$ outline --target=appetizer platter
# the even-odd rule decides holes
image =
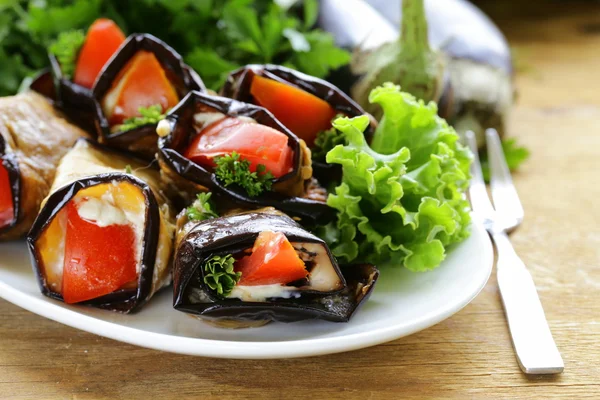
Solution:
[[[398,338],[437,323],[467,305],[486,284],[492,265],[492,247],[482,226],[472,221],[467,196],[472,155],[454,128],[443,118],[461,118],[443,90],[405,92],[406,70],[398,79],[387,73],[361,77],[356,84],[368,93],[353,94],[356,89],[342,90],[328,80],[273,63],[243,65],[226,73],[218,90],[205,84],[202,68],[192,68],[172,46],[148,33],[125,34],[115,22],[101,17],[86,30],[61,32],[49,48],[50,72],[39,74],[22,93],[0,99],[0,297],[48,318],[107,337],[161,350],[216,357],[265,358],[305,356],[355,349]],[[404,1],[403,24],[416,24],[428,40],[423,1]],[[312,1],[300,6],[310,24],[318,23]],[[324,26],[335,2],[323,1],[320,22]],[[408,49],[406,37],[398,44]]]

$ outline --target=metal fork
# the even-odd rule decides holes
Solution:
[[[493,206],[488,196],[477,151],[477,143],[473,132],[466,132],[467,142],[475,157],[471,168],[472,178],[469,194],[474,217],[482,220],[495,245],[497,252],[497,279],[513,344],[520,367],[526,374],[552,374],[561,373],[564,369],[564,363],[554,341],[531,275],[523,262],[516,253],[509,240],[507,234],[521,224],[524,216],[524,211],[512,181],[497,132],[489,128],[486,132],[486,139],[490,170]]]

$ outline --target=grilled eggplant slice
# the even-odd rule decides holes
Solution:
[[[145,163],[86,140],[80,140],[61,161],[50,194],[44,201],[40,212],[27,238],[35,270],[42,293],[50,297],[70,303],[88,304],[95,307],[127,313],[138,309],[157,291],[171,282],[170,263],[174,232],[174,216],[171,205],[164,195],[159,172],[149,167]]]
[[[342,91],[327,81],[310,76],[282,66],[274,65],[248,65],[231,73],[221,91],[221,95],[241,101],[265,107],[270,111],[289,129],[297,136],[306,141],[307,145],[312,148],[316,137],[320,132],[332,128],[331,123],[332,118],[339,114],[350,117],[354,117],[367,114],[361,107]],[[341,166],[328,164],[324,160],[313,157],[313,173],[320,182],[338,181],[341,177]],[[370,127],[366,132],[367,136],[372,135],[377,123],[375,119],[371,118],[372,122]]]
[[[157,150],[156,141],[156,122],[151,122],[129,129],[123,130],[123,122],[139,115],[139,107],[160,106],[159,114],[165,112],[174,106],[191,91],[205,91],[205,86],[197,73],[184,63],[181,56],[165,43],[150,34],[135,34],[130,36],[106,66],[92,89],[95,111],[95,127],[100,143],[132,152],[145,159],[153,159]]]
[[[271,206],[278,208],[305,221],[325,223],[335,217],[334,210],[328,207],[324,201],[315,199],[314,193],[319,190],[312,177],[312,170],[309,150],[303,141],[299,139],[285,127],[264,108],[230,99],[196,92],[192,92],[176,107],[168,114],[158,130],[160,134],[158,159],[163,177],[181,192],[193,193],[210,190],[218,197],[235,205],[247,208],[256,208]],[[217,178],[212,169],[192,161],[184,155],[194,139],[206,129],[213,127],[226,118],[235,119],[250,123],[256,123],[287,137],[288,150],[291,151],[291,170],[273,180],[272,190],[253,197],[239,187],[227,186]],[[161,130],[166,126],[166,133]]]
[[[182,225],[183,232],[178,233],[178,241],[174,264],[174,309],[196,315],[219,326],[233,328],[256,326],[270,321],[291,322],[309,319],[320,319],[336,322],[347,322],[361,304],[367,300],[378,277],[378,270],[372,265],[357,265],[340,268],[324,242],[308,232],[287,216],[272,209],[264,209]],[[277,281],[278,277],[270,276],[268,271],[260,271],[260,266],[268,270],[268,264],[260,264],[258,269],[248,268],[247,258],[261,251],[260,239],[266,232],[270,235],[284,235],[306,267],[307,277],[290,282],[268,283]],[[216,257],[234,257],[236,272],[240,267],[237,283],[226,292],[220,292],[216,289],[207,266]],[[265,258],[265,263],[270,263],[276,260],[283,262],[284,269],[290,269],[290,265],[279,258],[285,250],[281,250],[274,256]],[[282,268],[277,268],[275,274],[282,273]],[[272,245],[273,241],[268,241],[266,246]]]
[[[63,114],[55,110],[47,99],[36,93],[30,91],[16,96],[0,98],[0,241],[19,238],[29,230],[38,212],[41,202],[48,194],[53,181],[57,166],[61,158],[78,139],[87,135],[84,131],[66,121]]]

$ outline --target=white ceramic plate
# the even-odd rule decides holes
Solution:
[[[226,330],[213,327],[197,319],[172,309],[172,294],[168,288],[156,296],[139,312],[133,315],[125,315],[79,306],[69,306],[41,295],[32,271],[24,242],[0,244],[0,297],[34,313],[76,328],[117,340],[154,349],[192,355],[227,358],[284,358],[320,355],[363,348],[399,338],[427,328],[451,316],[469,303],[485,285],[492,269],[493,253],[488,235],[480,225],[474,225],[471,237],[451,250],[443,265],[433,271],[425,273],[413,273],[403,268],[386,267],[381,269],[381,276],[370,299],[348,323],[337,323],[306,321],[289,324],[274,323],[258,328],[238,330]]]

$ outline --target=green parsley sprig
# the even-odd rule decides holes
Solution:
[[[78,55],[79,52],[85,41],[85,33],[81,30],[70,30],[72,31],[61,32],[56,40],[50,45],[50,52],[54,54],[60,65],[63,76],[68,79],[72,78],[75,71]]]
[[[328,152],[338,145],[342,145],[346,144],[345,135],[341,132],[332,126],[330,129],[319,132],[315,140],[314,145],[311,149],[312,155],[313,160],[325,162],[325,157]],[[343,114],[338,114],[334,119],[343,117]]]
[[[190,221],[202,221],[220,216],[216,213],[214,204],[211,200],[212,193],[208,192],[206,193],[198,193],[197,198],[190,207],[186,208],[186,215]]]
[[[257,165],[256,172],[250,172],[250,162],[247,160],[242,160],[237,152],[232,152],[231,154],[215,158],[216,167],[215,172],[217,177],[225,186],[229,186],[235,184],[239,186],[245,190],[250,197],[255,197],[266,191],[270,191],[272,188],[273,175],[267,171],[265,165],[261,164]]]
[[[162,106],[159,104],[146,107],[140,107],[138,110],[140,116],[129,118],[124,121],[122,125],[118,125],[117,129],[122,132],[134,129],[144,125],[152,124],[156,124],[165,117],[165,113],[162,113]]]
[[[234,271],[234,266],[235,258],[230,254],[223,256],[213,256],[204,263],[204,282],[209,288],[213,290],[221,297],[225,297],[230,294],[234,287],[240,280],[242,273]]]

